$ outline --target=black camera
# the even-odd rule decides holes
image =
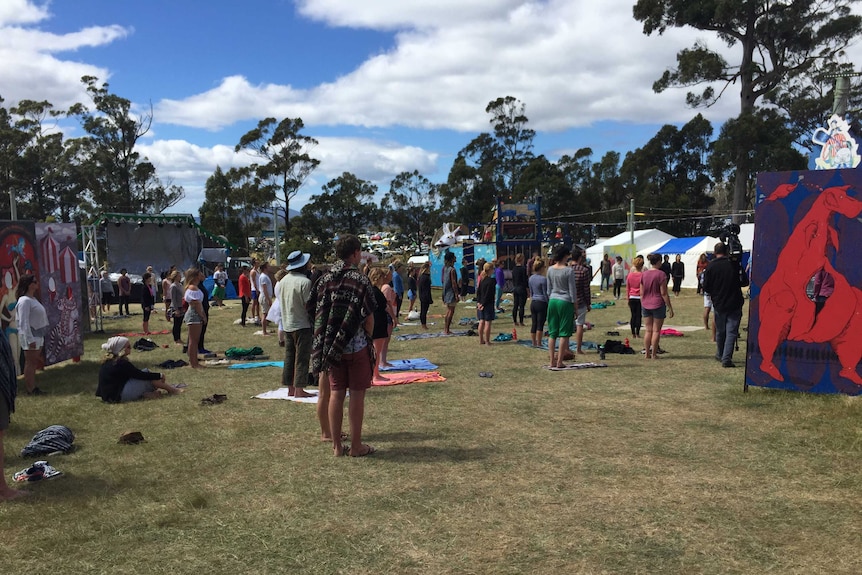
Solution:
[[[718,236],[721,242],[724,243],[727,249],[727,256],[736,263],[741,263],[743,254],[743,249],[739,235],[741,229],[738,224],[733,223],[728,225],[719,232]]]

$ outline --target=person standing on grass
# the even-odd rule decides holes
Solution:
[[[172,321],[171,310],[171,291],[172,281],[171,277],[175,270],[175,266],[172,265],[169,270],[162,276],[161,285],[162,295],[165,308],[165,319],[170,322]]]
[[[575,264],[573,267],[575,278],[577,298],[576,299],[576,354],[584,354],[582,347],[583,335],[587,321],[587,315],[591,308],[591,295],[590,290],[591,274],[590,270],[585,263],[585,256],[583,252],[580,248],[574,247],[572,257]]]
[[[672,267],[669,260],[669,256],[665,254],[662,262],[660,268],[666,275],[666,283],[670,283],[672,272]]]
[[[213,279],[214,285],[212,294],[215,301],[214,307],[223,307],[224,305],[223,301],[226,295],[226,287],[228,279],[228,275],[224,269],[224,264],[218,263],[213,274]]]
[[[262,335],[267,336],[269,335],[267,327],[268,321],[266,317],[272,304],[273,290],[273,285],[272,280],[269,275],[269,266],[267,262],[262,262],[259,267],[258,277],[259,303],[260,319],[262,327]]]
[[[531,336],[533,347],[537,348],[541,347],[548,308],[548,288],[547,279],[544,274],[545,268],[545,262],[537,257],[533,262],[532,270],[533,272],[529,279],[529,293],[531,297]]]
[[[622,257],[618,255],[615,262],[612,267],[612,273],[614,280],[614,284],[613,293],[615,300],[619,300],[621,295],[621,289],[623,281],[625,278],[625,269]]]
[[[203,272],[199,270],[199,280],[197,285],[202,294],[201,304],[205,315],[208,319],[210,312],[210,295],[204,283],[205,277]],[[208,321],[201,324],[201,331],[198,342],[198,352],[199,356],[209,355],[211,352],[205,346],[205,339],[208,327]]]
[[[524,264],[525,259],[523,253],[518,253],[515,257],[515,265],[512,270],[513,312],[512,310],[513,325],[518,326],[525,326],[524,321],[526,302],[529,296],[528,287],[528,279],[526,267]]]
[[[701,294],[703,290],[702,289],[702,284],[703,274],[709,262],[709,260],[705,252],[699,256],[696,268],[696,272],[698,281],[697,290],[697,294]]]
[[[181,334],[184,312],[183,305],[183,290],[181,282],[181,275],[178,270],[174,270],[169,277],[170,285],[169,296],[166,301],[170,302],[170,316],[173,322],[172,332],[175,344],[179,345],[183,345]]]
[[[573,332],[574,315],[577,292],[574,270],[567,265],[572,251],[564,245],[558,245],[554,250],[552,259],[555,263],[548,269],[547,278],[549,293],[548,315],[549,347],[550,366],[559,368],[564,367],[563,359],[564,353],[568,351],[570,338]],[[556,354],[556,341],[560,338],[560,352]]]
[[[12,350],[4,331],[0,329],[0,502],[13,500],[28,495],[27,492],[13,489],[6,483],[4,464],[5,455],[4,446],[5,434],[10,425],[11,414],[15,411],[15,404],[17,393],[17,384],[16,369]]]
[[[374,311],[376,307],[371,281],[357,269],[361,256],[361,243],[356,236],[347,234],[340,237],[335,246],[337,261],[320,279],[308,303],[309,315],[314,318],[312,349],[312,370],[315,377],[328,372],[331,389],[328,407],[329,424],[335,456],[350,455],[355,457],[368,456],[376,451],[374,447],[361,443],[366,390],[372,385],[374,355],[371,337],[374,327]],[[348,388],[350,392],[348,415],[350,427],[350,447],[343,445],[341,439],[344,403]]]
[[[674,262],[671,266],[672,291],[677,298],[680,294],[682,281],[684,280],[685,272],[685,268],[684,264],[681,260],[681,255],[677,254]]]
[[[408,269],[408,295],[409,303],[408,314],[413,311],[416,300],[418,296],[418,288],[417,281],[418,269],[410,265]]]
[[[129,305],[131,293],[131,280],[128,276],[126,267],[120,270],[120,276],[118,279],[119,309],[119,315],[122,317],[124,305],[125,307],[125,315],[130,317]]]
[[[382,290],[388,275],[382,268],[373,268],[368,275],[373,287],[376,306],[374,313],[374,327],[372,335],[373,344],[377,358],[374,364],[373,381],[388,381],[387,377],[381,375],[379,367],[384,366],[382,360],[384,353],[384,346],[389,339],[390,335],[389,327],[393,321],[391,307]]]
[[[238,292],[241,302],[241,311],[240,326],[245,327],[247,320],[248,311],[252,296],[251,282],[249,277],[250,273],[250,266],[246,263],[242,263],[241,268],[240,275],[238,279]]]
[[[19,344],[24,353],[25,360],[24,371],[24,379],[28,395],[43,395],[46,393],[36,386],[36,370],[43,365],[43,353],[44,339],[49,329],[48,314],[38,298],[39,284],[35,275],[26,274],[19,279],[16,291],[16,295],[18,299],[15,309],[16,313]]]
[[[712,301],[708,293],[701,288],[701,292],[703,295],[704,308],[703,315],[703,321],[705,329],[710,330],[711,328],[712,342],[716,342],[716,328],[715,321],[712,322],[712,326],[710,329],[710,323],[709,321],[710,315],[713,310],[713,306]],[[702,273],[700,281],[702,282]]]
[[[305,391],[308,380],[312,338],[311,321],[308,314],[307,305],[311,295],[312,282],[308,277],[307,272],[310,255],[297,250],[290,253],[287,260],[286,275],[276,284],[276,299],[280,308],[282,329],[285,342],[285,357],[282,378],[282,386],[288,387],[288,395],[300,398],[313,396]]]
[[[444,267],[442,273],[443,301],[446,306],[446,310],[444,320],[444,334],[451,334],[451,324],[453,319],[458,298],[458,282],[457,273],[454,267],[456,257],[454,253],[450,251],[444,255]]]
[[[114,294],[113,286],[107,271],[103,270],[101,273],[100,288],[102,295],[101,301],[102,303],[102,309],[103,313],[110,312],[110,308]]]
[[[149,335],[149,320],[155,306],[156,294],[156,289],[153,283],[153,274],[149,272],[145,272],[142,277],[143,284],[142,289],[142,295],[141,304],[143,315],[142,327],[144,335]]]
[[[642,325],[642,313],[640,289],[641,285],[642,271],[644,264],[644,260],[642,256],[636,256],[632,263],[632,271],[629,273],[626,292],[630,313],[630,327],[633,338],[640,338],[640,333]]]
[[[485,263],[482,271],[479,285],[476,294],[477,310],[479,322],[478,328],[480,345],[491,345],[490,335],[492,322],[495,318],[495,313],[496,279],[494,273],[494,266],[490,263]]]
[[[503,268],[503,259],[498,259],[494,261],[495,269],[494,268],[495,275],[496,287],[495,296],[496,294],[495,303],[496,313],[503,313],[504,311],[501,307],[503,295],[503,291],[505,286],[505,274]]]
[[[249,276],[251,284],[251,315],[253,323],[257,324],[260,317],[259,292],[259,277],[260,275],[258,261],[253,257],[251,263],[251,268]]]
[[[424,262],[420,270],[417,281],[418,298],[420,303],[420,323],[423,329],[427,330],[427,315],[431,304],[433,303],[431,287],[430,266],[430,262]]]
[[[396,298],[396,316],[400,316],[400,312],[403,301],[404,291],[404,286],[403,279],[401,275],[402,263],[400,259],[396,259],[390,264],[389,269],[392,275],[391,286],[394,291]]]
[[[660,349],[660,341],[661,331],[665,318],[672,318],[674,314],[667,289],[667,275],[662,267],[662,256],[654,253],[647,256],[652,268],[643,272],[641,278],[641,288],[640,292],[645,335],[644,342],[646,359],[657,359]]]
[[[466,302],[469,293],[470,275],[468,266],[468,262],[466,258],[462,258],[460,272],[460,302]]]
[[[741,270],[739,264],[727,257],[727,246],[719,241],[714,248],[715,259],[708,265],[704,273],[703,288],[711,297],[714,313],[713,321],[716,328],[716,359],[721,361],[723,367],[731,368],[735,367],[732,358],[739,332],[744,302],[742,288],[749,285],[748,275]]]
[[[381,353],[376,360],[381,367],[392,367],[392,365],[388,360],[388,349],[391,336],[394,328],[398,326],[398,316],[396,310],[396,296],[394,290],[390,285],[393,273],[391,269],[384,271],[384,280],[380,288],[386,300],[387,306],[387,314],[386,318],[387,324],[387,336],[383,343]]]
[[[197,285],[203,281],[203,275],[198,268],[188,268],[185,278],[186,287],[182,299],[189,305],[183,317],[188,329],[188,340],[187,349],[190,366],[195,369],[205,367],[199,363],[198,358],[201,332],[208,319],[203,307],[204,295]]]
[[[600,264],[600,271],[601,275],[600,290],[604,291],[610,288],[610,280],[612,272],[612,264],[609,258],[609,254],[605,253],[603,259]]]

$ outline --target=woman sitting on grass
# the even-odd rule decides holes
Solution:
[[[145,399],[154,399],[162,396],[161,389],[170,394],[178,394],[184,391],[166,383],[164,374],[139,370],[127,359],[132,347],[126,337],[117,336],[111,338],[101,346],[107,353],[107,358],[100,368],[96,396],[101,397],[104,402],[113,403],[121,403]]]
[[[492,322],[495,318],[496,280],[494,270],[494,265],[489,262],[484,264],[479,285],[477,289],[476,296],[479,324],[478,328],[480,345],[490,345],[490,335]]]

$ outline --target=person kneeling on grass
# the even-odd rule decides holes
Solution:
[[[99,379],[96,396],[101,397],[104,402],[113,403],[121,403],[145,399],[154,399],[162,396],[160,389],[170,394],[180,394],[183,390],[166,383],[164,374],[139,370],[128,360],[128,355],[131,351],[131,345],[128,338],[117,336],[109,339],[102,347],[107,353],[106,361],[102,365],[99,372]]]

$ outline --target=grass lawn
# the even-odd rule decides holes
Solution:
[[[364,439],[380,451],[368,458],[336,458],[320,439],[313,405],[250,398],[280,385],[281,371],[274,368],[243,370],[182,368],[168,372],[168,382],[189,384],[185,394],[160,400],[120,405],[103,404],[94,394],[103,341],[109,334],[140,330],[140,317],[104,321],[108,335],[87,336],[84,361],[51,367],[37,378],[47,397],[20,397],[6,440],[6,477],[33,462],[17,455],[35,432],[51,424],[67,425],[77,434],[75,453],[47,458],[64,476],[24,486],[33,496],[0,506],[0,564],[2,572],[227,574],[250,573],[559,573],[682,574],[705,573],[857,574],[862,572],[862,404],[858,398],[807,395],[756,389],[743,393],[743,351],[736,356],[738,369],[724,369],[713,359],[714,347],[705,329],[661,341],[668,354],[649,362],[640,355],[608,355],[606,369],[554,372],[543,370],[547,353],[507,342],[481,348],[474,336],[391,342],[390,359],[425,357],[437,364],[448,381],[371,389],[367,395]],[[240,315],[238,303],[212,311],[207,348],[260,345],[274,359],[282,359],[276,337],[261,338],[231,322]],[[589,313],[596,326],[584,339],[603,343],[610,329],[627,336],[628,307],[624,304]],[[673,301],[677,314],[671,325],[701,325],[702,298],[687,290]],[[141,368],[181,357],[178,347],[133,353],[132,361]],[[147,443],[130,446],[116,444],[126,430],[141,430]],[[204,407],[199,400],[216,392],[229,395],[226,403]],[[510,316],[494,322],[493,333],[512,333]],[[455,319],[476,313],[460,303]],[[154,341],[169,345],[171,335],[156,335]],[[168,328],[154,314],[153,329]],[[416,333],[420,327],[404,327],[397,333]]]

